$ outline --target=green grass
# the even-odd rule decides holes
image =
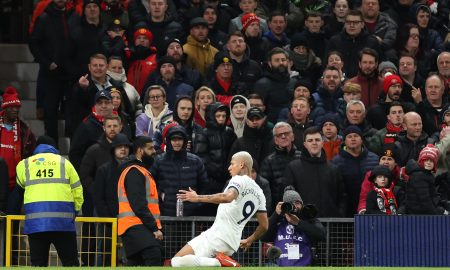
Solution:
[[[275,268],[281,270],[289,270],[312,269],[319,269],[342,270],[384,270],[391,269],[412,270],[437,269],[439,270],[450,269],[450,268],[442,268],[408,267],[285,267],[279,268]],[[119,267],[115,268],[100,268],[103,269],[107,269],[128,270],[136,270],[143,269],[166,270],[171,269],[168,267]],[[217,267],[186,267],[182,268],[177,269],[190,270],[217,270]],[[274,267],[243,267],[240,269],[275,269]],[[25,268],[26,267],[14,267],[14,269],[29,269],[29,267]],[[49,267],[55,269],[68,269],[61,267]],[[93,268],[92,266],[88,268]],[[82,269],[87,269],[86,267]]]

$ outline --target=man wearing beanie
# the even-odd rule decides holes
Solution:
[[[394,74],[398,74],[398,70],[394,63],[393,63],[389,61],[384,61],[380,63],[378,67],[378,73],[381,79],[385,78],[385,77],[390,74],[387,73]]]
[[[399,76],[394,74],[386,76],[383,80],[383,87],[384,95],[380,96],[380,97],[376,104],[375,104],[369,108],[366,118],[372,126],[377,129],[382,129],[386,125],[387,119],[386,115],[390,106],[393,101],[400,102],[404,108],[404,112],[415,111],[415,104],[408,102],[406,102],[401,99],[402,93],[403,82]]]
[[[323,147],[323,151],[324,149],[326,155],[327,161],[331,161],[339,152],[343,139],[341,135],[339,135],[340,129],[340,125],[338,115],[331,113],[327,113],[321,120],[321,131],[323,135],[324,142]]]
[[[377,66],[378,68],[379,55],[377,51],[373,49],[369,48],[363,48],[359,53],[359,59],[358,66],[359,64],[358,74],[354,77],[349,79],[350,82],[356,83],[361,85],[362,93],[361,99],[367,108],[376,103],[383,87],[383,80],[379,78],[378,73]]]
[[[434,184],[435,180],[434,174],[436,170],[439,153],[438,149],[434,147],[434,145],[429,144],[423,148],[419,155],[418,161],[412,160],[408,161],[406,168],[406,173],[409,177],[408,183],[406,186],[406,213],[416,215],[448,215],[450,210],[443,207],[442,208],[440,194],[438,193]]]
[[[318,212],[313,205],[305,205],[299,194],[292,186],[288,186],[285,190],[282,201],[277,203],[275,212],[271,216],[269,220],[269,228],[262,241],[271,242],[275,242],[272,248],[276,248],[280,250],[281,254],[276,262],[278,266],[306,266],[311,265],[313,256],[311,248],[316,242],[324,240],[326,235],[324,227],[317,218],[309,213]],[[285,245],[296,245],[298,250],[297,258],[288,257],[289,252]],[[282,211],[283,206],[292,205],[294,211],[286,213]]]
[[[230,111],[230,118],[232,125],[232,127],[238,139],[239,138],[243,136],[243,134],[245,125],[247,117],[247,112],[250,108],[250,105],[248,99],[243,96],[239,95],[235,95],[231,100],[229,107]]]
[[[5,192],[8,194],[12,191],[16,183],[16,166],[21,160],[30,156],[34,150],[36,139],[31,129],[19,118],[19,114],[21,103],[16,89],[11,86],[7,86],[3,95],[3,102],[1,106],[2,110],[0,112],[0,157],[4,159],[8,168],[8,180],[4,180],[8,182],[8,188]]]
[[[154,76],[146,83],[149,85],[161,85],[165,90],[167,94],[166,100],[169,105],[169,109],[173,111],[175,107],[175,103],[178,97],[183,96],[191,96],[194,90],[192,86],[183,82],[181,77],[178,75],[176,67],[176,62],[174,58],[169,56],[165,56],[158,59],[158,63],[157,74],[159,74]]]
[[[286,166],[285,175],[285,180],[282,186],[293,185],[305,201],[309,202],[317,207],[319,213],[318,217],[341,217],[345,215],[346,194],[341,174],[336,167],[327,161],[323,148],[323,140],[319,128],[315,127],[305,129],[302,151],[300,158],[292,161]],[[319,196],[316,194],[322,194]]]
[[[387,117],[387,122],[383,128],[379,130],[371,137],[367,139],[367,146],[373,153],[381,154],[382,149],[384,144],[392,143],[396,143],[399,133],[404,130],[403,124],[405,112],[404,113],[404,108],[400,102],[394,101],[389,103],[389,107]]]
[[[262,32],[263,33],[269,30],[265,19],[259,17],[255,14],[258,4],[258,0],[239,0],[239,7],[243,13],[242,13],[237,17],[234,18],[230,21],[229,26],[228,33],[233,33],[237,31],[245,32],[248,26],[254,21],[258,21]]]
[[[379,155],[380,157],[379,161],[378,166],[385,166],[391,174],[390,182],[396,185],[400,182],[400,168],[397,164],[397,160],[399,159],[399,155],[397,147],[392,143],[383,145],[382,151]],[[370,170],[365,175],[363,182],[361,186],[361,191],[359,196],[359,200],[357,212],[359,214],[363,214],[366,210],[366,204],[367,194],[374,188],[374,184],[370,180],[372,173]]]
[[[195,17],[190,22],[190,27],[189,36],[187,37],[187,41],[183,46],[183,50],[186,55],[186,64],[197,70],[204,76],[207,74],[207,70],[210,65],[214,62],[214,58],[215,54],[219,51],[217,48],[213,47],[208,37],[208,24],[206,20],[201,17]]]
[[[347,196],[347,202],[346,217],[353,217],[357,212],[360,190],[361,192],[361,185],[364,179],[365,173],[370,170],[380,162],[377,155],[369,151],[363,144],[361,128],[350,124],[344,131],[344,142],[338,155],[333,158],[332,163],[337,166],[343,178],[345,189]]]
[[[271,48],[270,42],[266,39],[262,39],[262,34],[260,26],[260,21],[256,14],[250,13],[243,16],[241,20],[243,24],[242,32],[248,48],[250,52],[249,58],[261,64],[266,61],[266,54]]]
[[[450,104],[445,96],[448,95],[443,91],[445,90],[443,82],[438,75],[431,75],[426,79],[425,88],[426,97],[423,101],[419,94],[415,100],[417,110],[423,121],[423,129],[427,134],[431,135],[441,130],[441,120],[443,117],[443,113]]]
[[[149,29],[144,27],[140,27],[134,32],[133,37],[133,41],[134,47],[131,51],[130,61],[130,65],[127,74],[127,81],[135,87],[139,94],[142,94],[146,82],[148,78],[157,68],[157,59],[156,50],[153,44],[154,35]]]

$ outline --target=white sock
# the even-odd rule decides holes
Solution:
[[[186,256],[172,258],[171,263],[172,267],[189,267],[204,266],[208,266],[212,267],[221,266],[219,261],[216,258],[199,257],[195,255],[184,255]]]

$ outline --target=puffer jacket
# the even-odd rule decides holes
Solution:
[[[416,142],[414,142],[407,138],[406,131],[403,131],[398,134],[397,140],[395,144],[399,151],[400,160],[396,162],[400,167],[405,166],[410,159],[418,160],[419,152],[428,144],[434,144],[435,140],[427,135],[426,133],[422,133],[422,134]]]
[[[215,193],[220,192],[223,188],[225,183],[229,178],[227,158],[228,159],[230,149],[233,143],[236,139],[236,136],[232,128],[225,125],[219,125],[215,119],[215,113],[219,110],[225,110],[229,114],[228,108],[224,105],[220,103],[214,103],[207,106],[205,115],[206,119],[206,127],[198,140],[197,147],[198,151],[197,154],[203,159],[209,179],[212,181],[210,191]]]
[[[158,156],[150,170],[156,182],[160,200],[160,208],[162,216],[176,216],[176,195],[180,189],[185,190],[189,190],[189,188],[196,190],[198,194],[204,194],[204,191],[207,189],[209,182],[203,162],[200,157],[186,151],[188,135],[183,127],[177,125],[170,128],[167,133],[168,142],[175,133],[180,134],[184,137],[184,144],[182,150],[177,152],[174,151],[169,142],[166,146],[166,152]],[[203,204],[184,202],[184,216],[198,215]]]
[[[397,34],[397,24],[389,15],[382,12],[378,16],[375,29],[373,33],[370,33],[377,36],[381,38],[382,40],[381,44],[380,45],[380,49],[385,50],[392,49],[395,43]]]
[[[260,170],[259,174],[261,176],[269,181],[272,199],[273,203],[281,202],[284,191],[284,173],[287,165],[292,161],[300,158],[301,152],[294,144],[289,152],[285,149],[281,149],[275,146],[275,151],[263,160]]]

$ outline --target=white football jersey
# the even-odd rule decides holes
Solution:
[[[239,194],[235,200],[229,203],[223,203],[218,206],[216,218],[214,223],[210,229],[216,236],[226,242],[235,251],[237,251],[239,247],[243,229],[248,221],[258,212],[266,212],[266,200],[262,190],[255,181],[246,175],[242,176],[237,175],[232,178],[225,190],[231,188],[235,188]]]

